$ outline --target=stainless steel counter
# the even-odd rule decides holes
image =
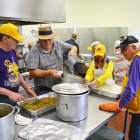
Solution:
[[[77,122],[65,122],[67,123],[75,126],[85,130],[91,134],[92,134],[101,127],[114,117],[114,116],[118,114],[116,113],[112,113],[101,111],[100,111],[98,107],[99,107],[99,104],[111,101],[115,102],[115,100],[113,100],[110,98],[99,95],[98,95],[95,93],[91,93],[89,94],[88,103],[88,117],[84,120]],[[48,112],[39,116],[33,117],[32,118],[35,120],[41,117],[58,121],[62,121],[58,119],[56,115],[56,111],[54,110],[49,112]],[[23,129],[26,126],[22,126],[16,125],[16,134],[17,132],[15,140],[20,140],[22,139],[17,136],[19,131]],[[22,113],[22,115],[29,117],[31,117],[27,114]],[[62,122],[64,122],[63,120]]]

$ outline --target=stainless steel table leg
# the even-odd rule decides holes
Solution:
[[[123,134],[124,132],[124,136],[123,140],[126,140],[126,133],[128,122],[128,117],[129,113],[128,110],[126,110],[125,117],[124,127]]]

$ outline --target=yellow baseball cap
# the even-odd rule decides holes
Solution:
[[[104,55],[106,52],[106,47],[104,45],[100,44],[95,47],[95,51],[94,55],[97,56],[104,56]]]
[[[24,37],[21,35],[20,34],[18,30],[17,26],[14,26],[16,25],[9,23],[7,23],[0,26],[0,33],[6,35],[7,35],[13,38],[18,41],[20,41],[24,40]]]

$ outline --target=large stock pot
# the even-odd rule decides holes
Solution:
[[[56,109],[57,117],[62,120],[67,121],[79,121],[84,119],[87,118],[88,104],[88,98],[89,88],[86,86],[82,84],[74,83],[61,83],[63,84],[59,84],[52,87],[52,89],[57,95],[57,100]]]
[[[15,136],[15,130],[14,119],[14,115],[19,112],[19,108],[18,107],[14,107],[11,105],[4,103],[0,103],[0,139],[3,140],[13,140]]]

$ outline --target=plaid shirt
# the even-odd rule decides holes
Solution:
[[[71,48],[71,45],[58,40],[53,40],[52,49],[51,53],[41,48],[42,47],[38,44],[30,50],[27,57],[26,58],[26,65],[27,69],[35,69],[48,70],[50,69],[63,70],[63,52],[64,52]],[[52,78],[51,76],[48,76],[44,77],[38,77],[34,78],[35,85],[35,89],[36,88],[40,86],[45,86],[50,88],[54,85],[60,82],[60,79]]]

